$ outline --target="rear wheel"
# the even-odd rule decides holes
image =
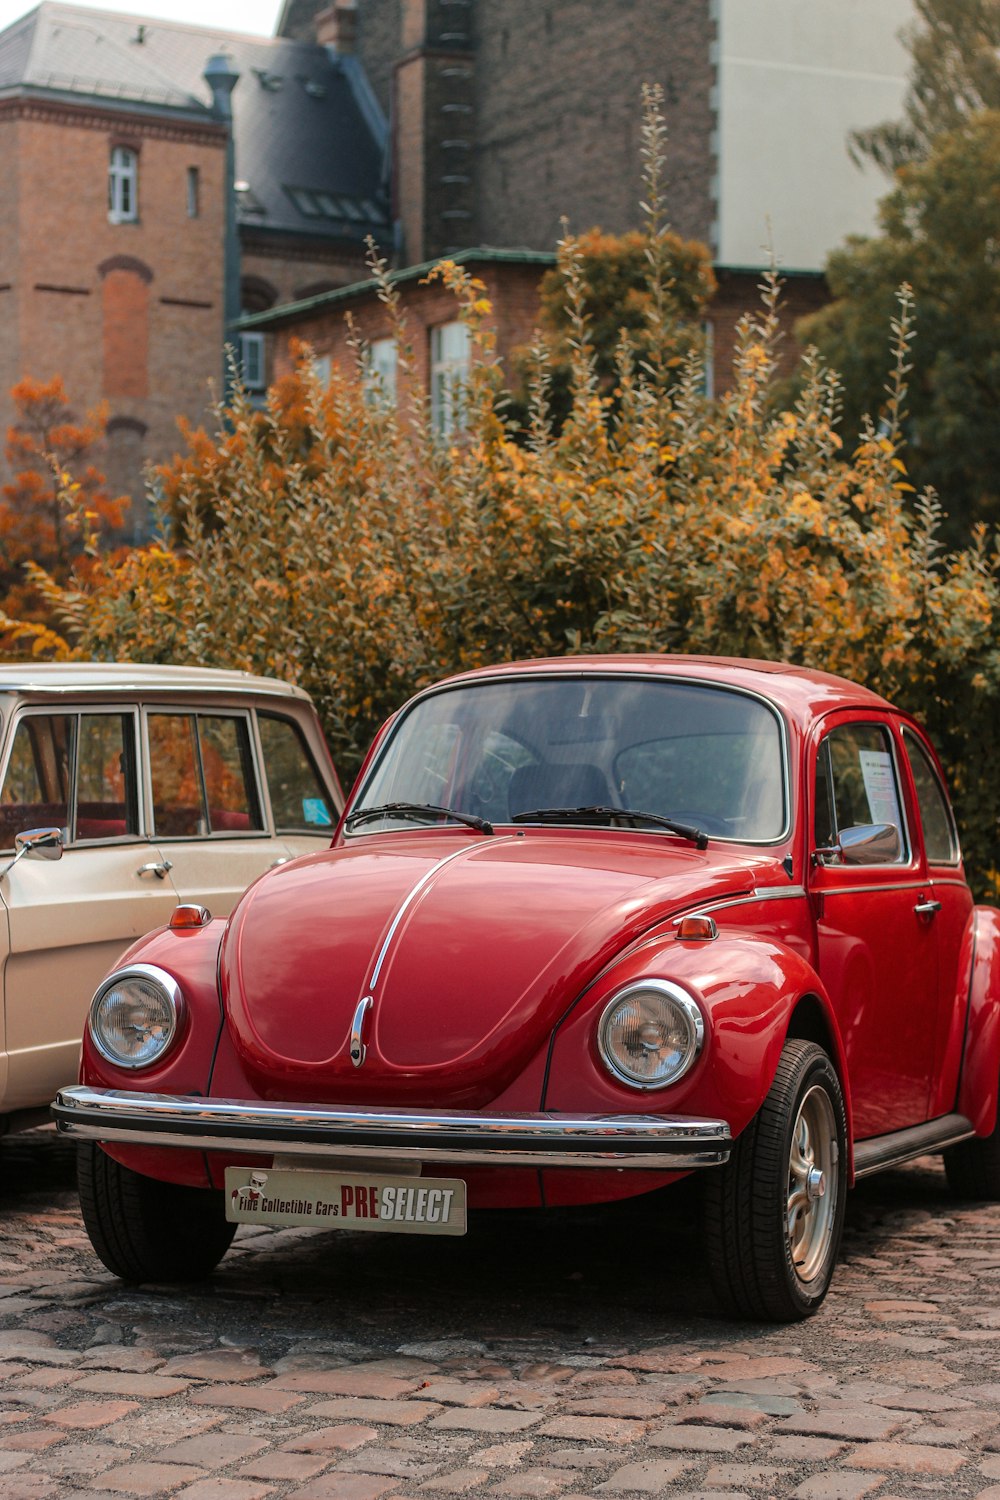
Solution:
[[[97,1146],[88,1144],[78,1148],[78,1185],[84,1223],[95,1251],[109,1271],[129,1282],[162,1282],[199,1280],[210,1274],[228,1249],[237,1226],[226,1221],[223,1192],[167,1183],[137,1174],[115,1161]]]
[[[709,1269],[717,1295],[728,1313],[745,1318],[787,1323],[810,1315],[821,1305],[830,1284],[842,1234],[846,1189],[846,1127],[842,1095],[837,1075],[825,1051],[814,1043],[793,1039],[785,1044],[773,1084],[763,1105],[736,1142],[727,1165],[705,1176],[705,1231]]]

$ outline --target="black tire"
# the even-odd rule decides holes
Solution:
[[[792,1038],[785,1044],[771,1089],[760,1110],[735,1142],[728,1164],[705,1174],[704,1219],[708,1266],[716,1294],[728,1314],[751,1320],[790,1322],[812,1315],[821,1305],[831,1281],[842,1234],[846,1193],[846,1126],[840,1082],[825,1050],[813,1043]]]
[[[110,1271],[128,1282],[183,1282],[203,1279],[214,1270],[231,1243],[236,1226],[225,1219],[224,1194],[220,1191],[181,1186],[142,1176],[116,1162],[96,1145],[81,1145],[78,1152],[78,1186],[84,1223],[96,1254]]]
[[[954,1196],[979,1201],[1000,1201],[1000,1109],[997,1121],[990,1136],[965,1141],[944,1150],[942,1154],[949,1189]]]

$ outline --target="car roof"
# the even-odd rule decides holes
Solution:
[[[643,654],[588,655],[523,660],[479,669],[447,679],[451,683],[537,673],[565,675],[620,673],[700,680],[729,686],[762,695],[798,719],[815,717],[836,708],[891,708],[888,700],[873,691],[839,676],[805,667],[764,660],[715,656],[647,653]]]
[[[134,663],[69,662],[0,662],[0,692],[16,692],[28,694],[121,693],[233,693],[273,695],[309,701],[309,695],[295,685],[245,672],[225,669]]]

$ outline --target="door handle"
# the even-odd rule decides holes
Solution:
[[[167,874],[173,867],[172,862],[168,860],[160,862],[148,862],[139,867],[136,873],[141,877],[152,875],[161,880],[165,879]]]
[[[941,902],[936,900],[922,900],[915,905],[914,910],[917,915],[932,917],[941,909]]]

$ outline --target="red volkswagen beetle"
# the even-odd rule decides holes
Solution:
[[[821,673],[756,661],[640,656],[535,661],[468,673],[421,692],[385,725],[369,755],[330,848],[269,871],[246,892],[227,923],[190,904],[128,952],[93,998],[79,1086],[62,1090],[53,1109],[60,1129],[81,1142],[80,1186],[85,1222],[98,1256],[128,1281],[198,1278],[216,1266],[240,1222],[459,1235],[478,1207],[589,1204],[652,1191],[695,1171],[703,1180],[708,1268],[724,1306],[741,1316],[787,1321],[815,1312],[831,1283],[849,1185],[857,1178],[928,1152],[943,1152],[952,1188],[968,1196],[1000,1196],[1000,912],[973,905],[937,760],[916,722],[870,691]]]

